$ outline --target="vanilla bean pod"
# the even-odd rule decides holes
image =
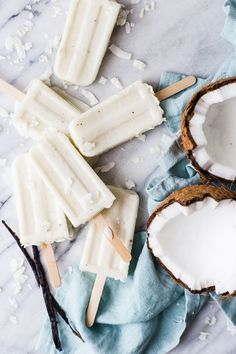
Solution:
[[[75,335],[79,337],[83,342],[85,342],[80,333],[75,329],[74,329],[70,323],[68,318],[65,312],[58,302],[57,301],[53,296],[54,295],[51,295],[52,297],[53,302],[55,310],[56,310],[61,317],[67,324]]]
[[[40,259],[40,255],[37,247],[33,246],[34,260],[33,260],[27,250],[20,243],[18,235],[10,228],[6,222],[2,220],[3,225],[4,225],[10,234],[14,239],[22,252],[26,258],[34,274],[37,281],[38,285],[42,287],[45,304],[48,312],[51,325],[53,329],[53,337],[55,345],[59,351],[61,348],[60,340],[58,335],[58,331],[57,327],[55,333],[55,327],[57,325],[57,321],[55,317],[55,311],[61,317],[70,328],[74,334],[78,337],[84,342],[84,341],[80,333],[75,329],[71,325],[65,311],[63,309],[51,293],[47,281],[46,275],[42,264]],[[51,313],[54,319],[52,323]]]
[[[47,310],[50,320],[52,333],[54,342],[56,347],[59,351],[62,351],[62,348],[59,335],[58,327],[58,323],[56,315],[56,312],[54,308],[51,294],[49,286],[47,282],[46,275],[43,267],[41,263],[39,251],[37,247],[35,246],[32,247],[33,251],[34,259],[39,279],[43,294],[44,297]]]

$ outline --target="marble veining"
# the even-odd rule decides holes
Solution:
[[[146,13],[141,19],[140,11],[145,1],[141,0],[138,5],[132,5],[130,0],[121,1],[129,9],[134,8],[134,13],[127,18],[136,25],[131,28],[131,33],[127,34],[124,27],[116,27],[110,42],[133,54],[133,58],[141,60],[147,64],[146,70],[141,71],[133,67],[132,63],[118,58],[108,51],[99,74],[108,78],[118,77],[124,87],[138,79],[142,79],[157,88],[160,75],[163,71],[173,71],[199,75],[204,77],[216,71],[218,67],[231,52],[229,44],[220,37],[225,17],[222,8],[225,0],[191,0],[193,1],[154,0],[156,9]],[[55,54],[65,21],[69,0],[0,0],[0,76],[23,91],[34,77],[40,77],[46,80],[51,73]],[[13,241],[0,224],[0,264],[2,270],[0,274],[0,332],[1,354],[44,354],[34,350],[39,331],[45,314],[44,306],[40,291],[36,286],[31,271],[27,265],[25,273],[28,278],[22,286],[22,292],[15,294],[13,265],[16,259],[19,263],[23,258]],[[124,186],[127,180],[133,180],[142,199],[139,216],[138,230],[144,225],[147,217],[145,186],[147,179],[155,169],[159,155],[158,148],[165,150],[172,139],[163,126],[147,134],[146,143],[136,139],[103,155],[96,164],[101,165],[114,161],[116,166],[109,172],[100,175],[106,183]],[[197,317],[194,323],[185,333],[179,346],[171,352],[175,354],[196,353],[213,354],[229,354],[235,352],[236,340],[236,329],[228,323],[225,316],[214,303],[209,303]],[[28,150],[32,142],[19,136],[11,123],[11,113],[14,108],[14,102],[11,98],[0,94],[0,215],[17,231],[17,223],[10,177],[10,168],[12,160],[20,153]],[[80,258],[84,241],[83,229],[76,240],[56,245],[55,249],[61,273],[71,270],[71,265]],[[97,82],[89,88],[100,101],[119,90],[109,82],[103,86]],[[52,75],[51,83],[67,90],[70,94],[85,100],[82,89],[64,84]]]

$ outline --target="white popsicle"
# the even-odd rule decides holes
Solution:
[[[52,132],[48,132],[45,138],[31,149],[30,154],[32,162],[37,171],[56,199],[58,204],[75,228],[85,223],[101,212],[105,208],[110,208],[114,202],[115,198],[111,192],[79,153],[66,136],[60,133]]]
[[[112,0],[71,0],[70,7],[63,36],[56,57],[54,70],[57,76],[62,79],[75,84],[86,86],[91,84],[96,78],[104,56],[113,30],[121,7],[121,5]]]
[[[116,187],[110,186],[111,191],[115,195],[116,199],[113,205],[109,210],[105,210],[101,213],[108,225],[105,229],[99,226],[99,223],[90,222],[87,238],[80,266],[80,270],[96,273],[97,276],[91,296],[87,312],[87,324],[89,327],[93,325],[96,315],[102,293],[103,288],[105,284],[106,277],[110,277],[117,280],[125,281],[128,274],[129,262],[124,262],[120,256],[113,247],[110,240],[116,234],[127,248],[130,252],[132,248],[139,203],[139,197],[135,192],[121,189]]]
[[[12,168],[12,172],[14,187],[16,205],[19,222],[20,238],[21,242],[24,246],[39,245],[42,243],[48,243],[59,242],[70,239],[66,218],[64,214],[58,206],[55,200],[48,189],[42,181],[38,174],[33,167],[28,154],[24,154],[17,157],[13,163]]]
[[[117,94],[108,99],[82,114],[70,124],[70,133],[74,142],[84,156],[90,156],[98,155],[148,130],[152,129],[163,122],[163,112],[159,105],[159,101],[155,96],[152,87],[144,83],[138,81]]]
[[[128,273],[129,264],[123,261],[112,246],[106,236],[109,231],[105,229],[105,234],[92,220],[88,227],[88,234],[86,239],[86,243],[80,265],[80,269],[83,271],[87,271],[113,278],[117,280],[125,281]],[[135,192],[121,189],[117,187],[109,186],[116,199],[113,205],[110,209],[105,210],[101,213],[115,234],[116,233],[130,252],[132,248],[134,234],[139,202],[139,197]]]
[[[83,112],[85,111],[84,107],[81,103],[81,107],[76,107],[47,86],[41,81],[35,78],[31,83],[27,90],[27,94],[22,97],[22,101],[16,102],[13,123],[21,135],[32,138],[35,140],[40,140],[45,130],[52,127],[67,135],[69,134],[69,124]]]
[[[60,285],[60,279],[56,264],[50,244],[71,239],[68,229],[66,218],[64,214],[58,206],[55,200],[32,166],[30,158],[28,154],[23,154],[16,158],[12,166],[12,175],[14,187],[14,193],[19,224],[19,229],[20,241],[25,247],[34,245],[38,246],[43,244],[43,249],[50,264],[50,275],[53,285],[56,287]]]
[[[196,83],[196,77],[190,76],[156,93],[155,93],[150,85],[138,81],[84,113],[82,114],[70,124],[70,134],[75,144],[83,155],[89,157],[99,155],[147,131],[152,129],[163,122],[163,111],[160,106],[160,102],[189,87]]]

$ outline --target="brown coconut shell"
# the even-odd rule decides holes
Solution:
[[[236,194],[222,187],[219,188],[211,185],[198,185],[196,186],[190,186],[180,190],[174,192],[160,204],[150,217],[147,223],[147,235],[148,233],[147,241],[149,249],[152,251],[152,249],[149,243],[149,232],[148,232],[150,225],[156,216],[164,209],[176,202],[183,206],[187,206],[191,204],[202,200],[207,197],[210,197],[219,202],[226,199],[232,199],[236,201]],[[207,294],[210,292],[215,290],[214,286],[206,288],[199,290],[193,290],[189,288],[187,284],[176,278],[172,272],[166,267],[158,257],[154,256],[157,261],[167,272],[177,284],[185,288],[194,294]],[[236,295],[236,289],[235,292],[230,294],[228,293],[222,294],[222,296],[227,297]]]
[[[236,77],[231,77],[233,78],[222,79],[215,82],[207,85],[195,94],[193,95],[184,112],[182,118],[181,126],[182,142],[184,150],[187,154],[188,158],[190,159],[192,164],[197,171],[200,175],[203,182],[204,183],[215,180],[226,182],[233,182],[218,176],[212,174],[206,170],[205,170],[198,164],[193,155],[193,151],[197,146],[197,145],[192,136],[189,125],[192,118],[194,114],[194,110],[196,105],[202,96],[209,92],[217,90],[221,87],[229,84],[236,83]]]

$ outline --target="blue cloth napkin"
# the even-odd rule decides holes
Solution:
[[[209,297],[193,295],[174,283],[167,273],[156,263],[147,247],[145,231],[135,235],[133,250],[133,258],[131,263],[127,282],[123,283],[112,279],[107,279],[95,325],[91,330],[85,327],[85,311],[95,278],[93,274],[81,273],[77,264],[73,267],[73,272],[64,276],[61,287],[57,292],[56,297],[59,303],[63,306],[74,325],[81,333],[85,340],[85,344],[72,334],[64,323],[60,322],[60,332],[64,354],[85,354],[93,352],[97,354],[165,354],[178,344],[181,336],[190,322],[191,323]],[[160,161],[156,172],[151,176],[147,189],[149,200],[148,207],[150,214],[157,204],[175,190],[185,186],[200,183],[200,178],[179,147],[180,139],[176,140]],[[195,86],[183,93],[162,103],[167,119],[166,125],[172,133],[179,134],[181,117],[183,111],[191,95],[205,83],[224,77],[236,75],[236,52],[232,57],[222,66],[215,76],[205,80],[199,78]],[[228,14],[223,33],[224,38],[231,42],[236,51],[236,0],[228,0],[225,5]],[[40,351],[49,354],[57,353],[52,341],[49,322],[46,321],[41,332],[39,343]],[[236,325],[236,299],[224,301],[212,292],[211,296]],[[160,83],[160,88],[165,87],[181,79],[183,75],[172,73],[163,73]]]

